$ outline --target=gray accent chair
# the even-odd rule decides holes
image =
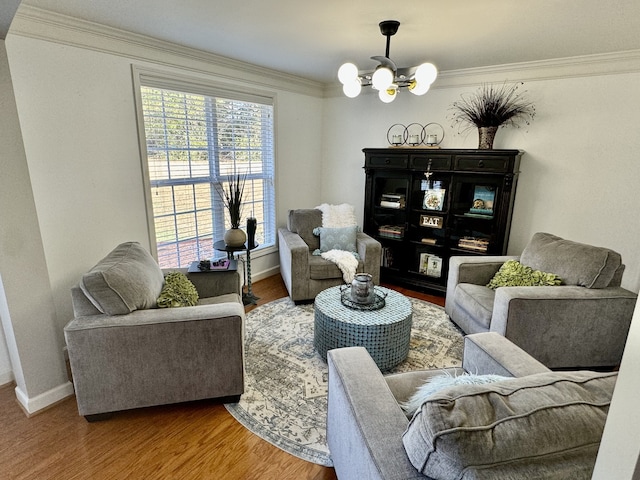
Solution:
[[[553,372],[508,340],[494,332],[466,335],[462,368],[416,371],[383,376],[364,347],[350,347],[328,351],[328,392],[327,441],[337,477],[341,479],[389,480],[447,478],[494,480],[519,478],[572,479],[590,480],[616,379],[616,373],[576,372]],[[419,386],[444,371],[454,376],[465,372],[498,375],[515,378],[485,385],[460,385],[446,388],[428,399],[410,420],[399,405],[407,401]],[[478,442],[476,435],[489,438]]]
[[[609,249],[574,242],[546,233],[536,233],[520,256],[456,256],[450,258],[445,310],[451,319],[467,334],[490,331],[503,335],[549,368],[556,369],[610,367],[620,364],[638,294],[620,287],[624,267],[619,254]],[[559,275],[563,281],[561,286],[501,287],[494,290],[485,287],[505,261],[515,259],[534,269]]]
[[[279,246],[280,272],[292,300],[297,303],[313,300],[317,294],[326,289],[344,283],[342,272],[335,264],[313,253],[320,245],[319,237],[313,234],[314,228],[322,226],[322,212],[318,209],[297,209],[288,211],[287,226],[278,229]],[[356,238],[357,252],[360,258],[356,272],[365,272],[372,275],[374,284],[379,285],[380,278],[381,243],[364,233],[358,232]]]
[[[175,308],[157,308],[156,301],[162,289],[164,272],[149,253],[136,242],[128,242],[118,246],[103,259],[72,288],[74,318],[65,326],[64,331],[79,413],[90,421],[102,419],[117,411],[136,408],[221,397],[228,401],[238,400],[244,389],[244,309],[241,298],[240,276],[237,271],[189,274],[186,269],[172,269],[185,273],[198,290],[199,305]]]

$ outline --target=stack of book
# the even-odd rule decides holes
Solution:
[[[379,227],[378,234],[383,237],[392,238],[403,238],[404,234],[404,227],[395,225],[384,225]]]
[[[405,207],[405,196],[401,194],[382,194],[381,197],[380,206],[382,207],[399,209]]]
[[[485,238],[468,237],[464,237],[459,239],[458,246],[461,248],[482,252],[486,252],[488,250],[489,240]]]

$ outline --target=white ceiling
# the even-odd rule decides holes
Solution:
[[[391,19],[402,22],[398,32],[391,40],[390,58],[400,67],[416,65],[424,61],[432,61],[440,71],[640,49],[640,0],[417,0],[413,1],[359,0],[147,0],[23,0],[22,5],[33,6],[191,47],[323,82],[336,82],[336,69],[348,59],[364,69],[378,65],[368,57],[385,54],[385,38],[379,33],[378,22]]]

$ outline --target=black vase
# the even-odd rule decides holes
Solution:
[[[247,245],[249,249],[255,248],[255,235],[257,224],[256,218],[250,216],[247,220],[247,238],[248,236]]]

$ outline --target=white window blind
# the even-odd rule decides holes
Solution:
[[[262,248],[275,245],[275,203],[274,180],[273,113],[272,99],[253,95],[225,92],[220,93],[213,89],[176,80],[164,81],[140,75],[140,96],[146,148],[146,167],[158,261],[163,268],[188,266],[192,261],[218,257],[226,254],[213,251],[213,241],[222,240],[225,231],[230,227],[229,216],[215,188],[215,183],[227,188],[227,181],[236,175],[247,176],[244,190],[241,228],[246,229],[246,218],[253,215],[257,220],[256,240]]]

